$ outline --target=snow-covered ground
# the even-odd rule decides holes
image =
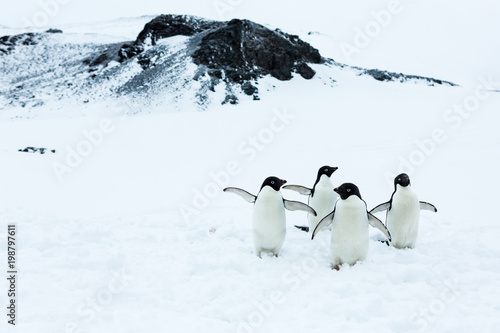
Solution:
[[[499,138],[497,128],[500,97],[495,93],[482,92],[486,97],[463,119],[448,113],[453,106],[473,99],[474,93],[463,88],[383,83],[364,78],[332,89],[317,78],[309,82],[299,78],[282,84],[279,93],[270,94],[258,102],[249,101],[237,107],[223,107],[202,113],[181,113],[121,118],[120,111],[99,117],[24,121],[3,121],[0,125],[2,187],[0,193],[1,240],[6,238],[6,224],[18,224],[20,283],[18,329],[23,332],[62,332],[76,325],[82,332],[137,331],[168,331],[191,332],[197,330],[226,332],[325,331],[333,329],[352,332],[465,331],[475,328],[492,333],[498,325],[500,268],[496,193]],[[379,234],[373,229],[368,260],[358,265],[331,271],[327,233],[320,234],[315,242],[292,225],[306,223],[304,212],[287,212],[288,234],[280,258],[255,256],[250,234],[251,206],[237,197],[220,192],[225,185],[239,186],[256,194],[265,176],[276,175],[296,184],[312,185],[318,167],[326,163],[340,167],[333,177],[334,183],[356,182],[370,208],[388,199],[393,188],[389,178],[396,175],[402,162],[420,198],[438,206],[438,213],[423,212],[417,249],[399,251],[375,241]],[[15,150],[33,145],[58,150],[55,154],[27,154]],[[285,198],[306,199],[283,190]],[[4,279],[0,287],[5,291],[7,286]]]
[[[420,84],[382,83],[369,78],[348,75],[331,84],[325,83],[326,69],[315,65],[318,75],[308,82],[298,76],[287,83],[267,78],[262,82],[277,89],[262,92],[260,101],[242,100],[238,106],[213,106],[205,112],[166,113],[154,108],[151,115],[123,116],[134,112],[123,103],[77,107],[69,104],[67,115],[48,113],[33,120],[13,120],[4,116],[0,121],[0,268],[6,272],[7,224],[17,224],[18,256],[18,319],[16,327],[7,324],[4,312],[0,328],[8,332],[306,332],[466,332],[471,331],[496,332],[500,324],[500,253],[497,199],[500,135],[498,131],[500,99],[497,69],[492,61],[483,62],[484,72],[462,60],[485,50],[468,50],[456,68],[467,72],[452,78],[453,65],[441,72],[431,65],[428,72],[400,71],[469,83],[462,87],[430,87]],[[332,177],[335,184],[354,182],[370,208],[390,198],[393,177],[403,170],[409,174],[418,197],[437,206],[438,213],[422,212],[419,240],[414,250],[396,250],[376,241],[381,235],[372,228],[369,256],[364,263],[331,271],[326,230],[314,240],[292,226],[307,223],[305,212],[287,212],[287,237],[279,258],[254,255],[250,226],[252,205],[221,191],[224,186],[239,186],[255,194],[266,177],[274,174],[293,183],[312,186],[318,167],[325,164],[340,167]],[[16,151],[27,146],[54,148],[57,153],[33,154]],[[321,33],[309,35],[321,52],[331,41]],[[8,283],[4,278],[0,284],[0,303],[6,314]],[[283,190],[284,198],[305,201],[299,194]],[[101,32],[108,35],[134,37],[111,29]],[[308,25],[296,23],[297,30],[307,31]],[[19,115],[26,116],[31,109],[19,109]],[[257,9],[247,17],[258,16]]]

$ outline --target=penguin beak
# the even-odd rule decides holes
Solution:
[[[333,171],[337,171],[338,169],[338,167],[333,167]]]
[[[334,191],[338,193],[339,193],[339,188],[334,188]]]
[[[288,182],[286,180],[282,180],[282,183],[285,184]]]

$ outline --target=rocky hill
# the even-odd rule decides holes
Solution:
[[[370,77],[380,81],[417,81],[430,85],[453,85],[452,83],[436,79],[344,65],[322,57],[319,51],[295,35],[288,34],[278,29],[273,30],[251,21],[235,19],[227,22],[214,21],[192,16],[170,15],[161,15],[147,23],[134,41],[119,41],[92,34],[67,34],[58,29],[51,29],[41,33],[28,33],[0,37],[0,109],[11,106],[36,107],[54,101],[69,100],[74,103],[88,103],[92,101],[123,96],[130,97],[143,108],[163,102],[176,109],[183,110],[187,102],[202,110],[212,103],[238,103],[241,98],[260,99],[259,89],[270,89],[275,86],[268,80],[264,84],[261,79],[270,77],[280,81],[292,80],[297,75],[307,80],[314,78],[318,67],[331,69],[327,82],[336,82],[336,72],[343,71],[356,76]]]

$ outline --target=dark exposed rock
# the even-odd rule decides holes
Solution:
[[[244,93],[248,95],[253,95],[258,92],[258,89],[249,82],[247,81],[241,85],[241,87]]]
[[[45,31],[47,33],[63,33],[63,31],[59,29],[51,28]]]
[[[143,52],[144,50],[144,46],[140,44],[130,43],[125,43],[119,50],[119,62],[123,62]]]
[[[305,63],[301,63],[296,66],[296,70],[303,78],[307,79],[311,79],[315,74],[314,70],[311,68]]]
[[[138,62],[141,66],[143,70],[149,69],[150,68],[154,66],[154,63],[152,62],[150,57],[144,56],[142,56],[142,55],[138,57]]]
[[[222,105],[229,103],[233,105],[239,104],[238,103],[238,99],[235,95],[231,94],[227,95],[226,94],[224,101],[223,100]]]
[[[9,54],[13,51],[16,46],[21,45],[36,45],[40,40],[43,37],[44,33],[37,33],[30,32],[14,35],[8,35],[0,37],[0,55]],[[44,32],[47,33],[62,33],[62,30],[56,29],[50,29]]]
[[[180,35],[187,36],[191,36],[197,33],[219,27],[222,23],[220,22],[207,20],[193,16],[179,15],[160,15],[145,25],[144,29],[139,34],[136,40],[135,44],[144,44],[148,38],[151,40],[151,45],[156,45],[156,42],[160,39]]]
[[[37,44],[39,38],[40,38],[41,34],[37,33],[22,33],[24,34],[12,35],[4,36],[0,37],[0,54],[9,54],[14,49],[16,45],[33,45]]]
[[[400,73],[390,72],[382,70],[374,69],[366,69],[356,68],[362,70],[362,74],[367,74],[371,76],[375,79],[379,81],[389,82],[390,81],[395,81],[402,82],[410,80],[423,80],[427,81],[429,85],[439,84],[440,85],[444,84],[452,86],[457,86],[453,82],[445,81],[428,77],[424,77],[415,75],[409,75]]]
[[[279,30],[274,31],[250,21],[234,19],[224,24],[219,28],[209,32],[204,35],[198,47],[192,56],[195,63],[206,65],[211,76],[213,72],[209,69],[224,69],[226,80],[239,83],[269,74],[280,80],[288,80],[292,78],[292,73],[302,71],[305,77],[311,78],[314,72],[304,62],[321,63],[322,58],[318,51],[307,43],[301,40],[296,36],[284,33]]]
[[[121,62],[120,53],[121,49],[123,48],[126,43],[118,43],[112,44],[107,46],[105,50],[101,53],[97,53],[83,60],[83,63],[92,67],[101,66],[99,65],[106,66],[109,62],[114,61]]]
[[[292,73],[296,72],[308,79],[312,78],[315,73],[306,63],[322,63],[322,58],[319,52],[307,43],[299,39],[298,36],[286,34],[278,29],[274,31],[251,21],[235,19],[228,22],[217,22],[189,16],[171,15],[161,15],[146,24],[134,43],[124,44],[119,51],[119,60],[123,61],[140,54],[144,51],[146,44],[156,45],[158,40],[179,35],[188,36],[198,35],[193,44],[193,51],[191,55],[196,64],[206,66],[208,75],[230,82],[242,83],[269,74],[280,80],[288,80],[292,78]],[[140,58],[141,66],[148,68],[148,59]]]
[[[135,56],[143,52],[145,43],[146,44],[156,45],[157,41],[161,39],[180,35],[185,36],[193,36],[194,34],[220,26],[223,22],[212,21],[192,16],[180,15],[160,15],[145,25],[144,29],[139,34],[135,42],[123,45],[119,52],[120,59],[122,62]]]
[[[388,81],[392,80],[393,76],[389,75],[387,72],[378,70],[376,69],[370,69],[372,70],[367,70],[366,73],[367,74],[371,75],[373,78],[379,81]]]
[[[25,147],[27,148],[17,150],[20,152],[35,153],[45,154],[47,151],[52,153],[56,153],[56,150],[52,149],[50,150],[46,148],[30,147]]]

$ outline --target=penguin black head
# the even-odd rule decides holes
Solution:
[[[324,166],[322,166],[318,171],[318,179],[323,175],[325,175],[329,177],[339,168],[337,167],[326,166],[328,165]]]
[[[283,180],[277,177],[272,176],[267,178],[266,178],[261,187],[261,191],[265,186],[269,186],[272,188],[276,191],[279,191],[281,187],[282,186],[288,182],[285,180]]]
[[[360,193],[360,192],[357,186],[351,183],[345,183],[338,187],[333,190],[338,193],[340,196],[342,200],[346,200],[348,198],[352,195],[355,195],[362,199]]]
[[[395,177],[394,183],[395,189],[398,184],[403,187],[408,187],[406,186],[410,185],[410,180],[408,175],[404,173],[402,173]]]
[[[329,177],[339,168],[337,167],[333,167],[326,165],[324,166],[322,166],[318,171],[317,177],[312,190],[311,192],[311,196],[314,196],[314,194],[316,186],[319,182],[322,175],[327,175],[325,176]]]

